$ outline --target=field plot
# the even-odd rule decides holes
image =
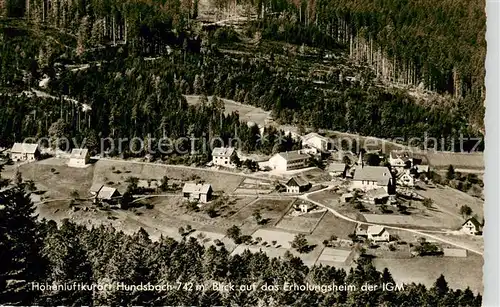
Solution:
[[[465,258],[437,257],[418,257],[407,259],[393,259],[375,258],[373,262],[376,268],[380,271],[387,267],[391,273],[396,282],[410,283],[412,282],[421,283],[430,288],[439,276],[443,273],[450,288],[457,288],[464,289],[469,286],[473,292],[483,292],[482,270],[483,264],[482,256],[477,255],[470,255]]]
[[[269,181],[260,180],[248,178],[245,178],[241,183],[236,189],[234,192],[235,194],[254,195],[269,194],[274,191],[274,187],[272,185]]]
[[[111,160],[107,160],[100,159],[95,165],[93,183],[114,183],[109,185],[117,184],[124,187],[127,185],[122,182],[129,177],[136,177],[140,179],[153,179],[160,180],[163,176],[167,176],[170,182],[176,183],[182,186],[183,182],[188,181],[198,180],[210,183],[215,191],[223,191],[227,193],[232,193],[236,188],[243,181],[244,177],[236,175],[201,169],[194,169],[158,164],[135,163],[130,161]]]
[[[455,228],[460,227],[464,220],[459,211],[462,205],[467,205],[472,209],[473,213],[478,215],[480,222],[483,215],[483,210],[484,202],[477,198],[455,189],[448,187],[444,187],[442,188],[428,189],[419,191],[419,194],[424,197],[432,199],[435,207],[441,211],[448,214],[451,221],[450,227]]]
[[[356,223],[350,222],[343,219],[338,218],[332,212],[327,212],[319,224],[313,232],[312,235],[322,241],[328,239],[333,235],[337,236],[340,239],[349,239],[349,234],[353,233],[356,227]]]
[[[262,238],[262,242],[266,242],[271,243],[272,241],[276,241],[278,243],[275,245],[283,248],[290,249],[291,247],[291,243],[293,240],[295,236],[293,233],[270,229],[260,229],[255,232],[251,235],[254,239],[259,237]]]
[[[241,225],[244,232],[250,233],[259,227],[253,215],[257,211],[261,214],[262,225],[267,226],[275,225],[284,214],[293,201],[291,198],[284,198],[282,199],[259,199],[251,203],[243,208],[234,215],[229,217],[229,220],[236,225]]]
[[[323,251],[319,257],[317,261],[318,265],[320,263],[326,265],[331,265],[335,266],[335,264],[347,264],[347,261],[349,257],[353,252],[352,250],[348,250],[338,249],[326,247]]]
[[[54,158],[48,159],[33,163],[23,164],[19,168],[24,180],[33,180],[36,184],[38,190],[43,191],[48,191],[42,196],[53,198],[64,198],[69,197],[72,191],[76,190],[82,197],[86,196],[92,183],[92,173],[95,166],[91,166],[86,168],[73,168],[69,167],[63,163],[60,162],[65,160]]]
[[[319,222],[323,217],[326,213],[326,210],[321,212],[308,213],[298,216],[294,216],[290,215],[290,212],[280,220],[276,227],[294,232],[311,233]],[[294,210],[292,207],[290,211]]]
[[[379,214],[363,214],[364,219],[369,223],[384,224],[390,225],[409,226],[424,228],[427,227],[443,227],[443,224],[436,221],[431,220],[416,216],[406,215]]]
[[[430,152],[426,154],[426,155],[431,166],[435,168],[440,168],[445,169],[451,164],[456,168],[473,169],[477,169],[479,170],[484,169],[484,157],[483,153],[463,153],[441,152]]]
[[[199,211],[190,211],[184,206],[182,197],[178,196],[173,197],[155,197],[147,200],[154,206],[154,210],[171,219],[176,224],[194,224],[199,225],[205,229],[213,229],[225,233],[226,229],[237,223],[231,218],[225,218],[228,216],[239,210],[254,200],[250,198],[230,198],[224,207],[217,208],[218,216],[210,218],[202,206]],[[209,206],[208,204],[204,206]]]
[[[225,114],[230,114],[234,112],[237,112],[241,121],[248,122],[253,122],[260,126],[264,126],[272,123],[272,119],[269,111],[264,111],[263,109],[240,103],[233,100],[222,99],[225,105]],[[192,105],[196,105],[200,103],[200,96],[196,95],[185,95],[188,103]],[[210,103],[212,96],[207,97]]]

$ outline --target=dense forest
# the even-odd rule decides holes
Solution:
[[[382,273],[376,270],[369,258],[361,257],[349,272],[329,266],[306,267],[300,259],[289,253],[282,258],[269,258],[264,252],[254,253],[247,251],[239,255],[230,255],[224,247],[205,247],[193,238],[177,241],[163,236],[157,241],[152,241],[144,230],[128,235],[105,226],[90,228],[77,225],[66,220],[59,226],[53,221],[37,221],[32,204],[21,176],[17,176],[15,182],[8,187],[3,179],[0,194],[0,259],[2,263],[0,270],[0,303],[11,305],[191,305],[206,306],[222,305],[243,306],[381,306],[481,306],[482,295],[474,295],[470,289],[460,290],[450,289],[443,275],[438,278],[433,287],[427,288],[420,284],[408,284],[396,291],[381,291],[382,283],[395,283],[387,268]],[[71,285],[76,284],[122,284],[128,285],[151,284],[175,285],[168,291],[136,291],[114,288],[99,291],[59,289],[52,291],[43,291],[34,284],[48,284]],[[264,285],[283,285],[287,283],[301,285],[355,285],[357,290],[345,291],[265,291],[260,288]],[[256,291],[216,291],[209,286],[216,282],[237,285],[256,285]],[[360,287],[366,283],[380,286],[378,291],[362,291]]]
[[[11,20],[2,27],[0,81],[2,105],[0,138],[5,145],[29,136],[65,135],[79,138],[118,137],[153,137],[185,135],[235,137],[243,138],[245,150],[271,152],[274,144],[258,145],[261,132],[240,122],[237,114],[223,116],[223,104],[215,102],[200,106],[188,106],[181,94],[206,94],[236,100],[270,110],[278,123],[343,131],[386,138],[405,138],[430,136],[444,139],[449,149],[461,136],[481,136],[483,129],[484,67],[483,63],[485,50],[483,4],[474,2],[440,2],[437,6],[427,1],[308,1],[295,2],[277,1],[250,3],[258,18],[247,24],[240,34],[229,28],[205,29],[196,22],[198,10],[196,1],[91,1],[7,0],[2,2],[3,15],[24,18]],[[333,61],[328,72],[320,76],[314,74],[304,75],[294,65],[307,66],[308,61],[324,62],[324,56],[331,53],[349,53],[349,62]],[[381,81],[417,85],[448,96],[423,103],[405,89],[380,86]],[[54,97],[29,97],[22,92],[38,85],[42,77],[50,77],[48,91]],[[227,48],[241,48],[240,38],[257,42],[254,56],[239,52],[226,53]],[[212,4],[223,13],[234,9],[232,2],[216,1]],[[291,52],[273,43],[280,41],[302,46]],[[346,81],[345,65],[356,67],[354,81]],[[85,69],[73,68],[75,64],[89,64]],[[275,140],[279,131],[267,131]],[[305,45],[310,47],[310,51],[303,51]],[[325,86],[314,86],[321,81]]]

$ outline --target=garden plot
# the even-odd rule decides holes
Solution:
[[[317,262],[323,264],[328,265],[332,263],[332,262],[337,263],[345,264],[352,252],[351,250],[336,249],[327,247],[325,247],[319,258]]]
[[[263,240],[260,242],[266,242],[271,245],[273,241],[277,242],[275,246],[287,249],[291,249],[291,243],[294,239],[295,235],[291,233],[277,230],[265,229],[260,229],[251,234],[254,240],[259,237]]]
[[[321,241],[330,239],[331,236],[334,235],[340,239],[349,239],[349,234],[353,233],[356,227],[356,223],[351,222],[337,217],[331,212],[327,212],[311,235],[317,238]]]
[[[294,216],[289,213],[281,219],[279,223],[275,226],[285,230],[289,230],[294,232],[311,233],[326,213],[328,211],[324,210],[320,212],[306,213],[299,216]],[[294,210],[294,208],[291,208],[290,211]]]

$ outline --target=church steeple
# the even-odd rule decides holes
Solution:
[[[359,153],[358,165],[362,167],[364,166],[363,160],[362,157],[362,152]]]

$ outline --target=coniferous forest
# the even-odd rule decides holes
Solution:
[[[238,3],[219,1],[210,2],[221,19],[232,15],[236,4],[248,8],[249,21],[235,31],[232,27],[198,23],[198,1],[120,1],[4,0],[2,4],[3,19],[1,73],[2,103],[0,140],[6,145],[26,137],[47,136],[52,125],[58,123],[59,132],[77,138],[181,135],[192,134],[201,137],[201,131],[227,138],[236,134],[243,140],[245,149],[271,152],[272,146],[257,143],[254,131],[240,123],[237,114],[223,117],[224,107],[216,103],[208,107],[187,105],[182,94],[202,94],[231,99],[272,111],[273,118],[279,123],[334,130],[386,138],[406,138],[429,136],[445,139],[447,144],[453,144],[460,136],[481,137],[484,131],[483,124],[485,33],[484,3],[477,1],[440,1],[438,5],[427,1],[314,1],[290,2],[282,1]],[[26,95],[26,90],[37,86],[43,77],[51,78],[46,91],[51,95]],[[304,72],[303,67],[324,62],[324,58],[331,58],[326,72],[320,69]],[[407,89],[412,87],[431,94],[422,98]],[[280,131],[268,131],[275,137]]]

